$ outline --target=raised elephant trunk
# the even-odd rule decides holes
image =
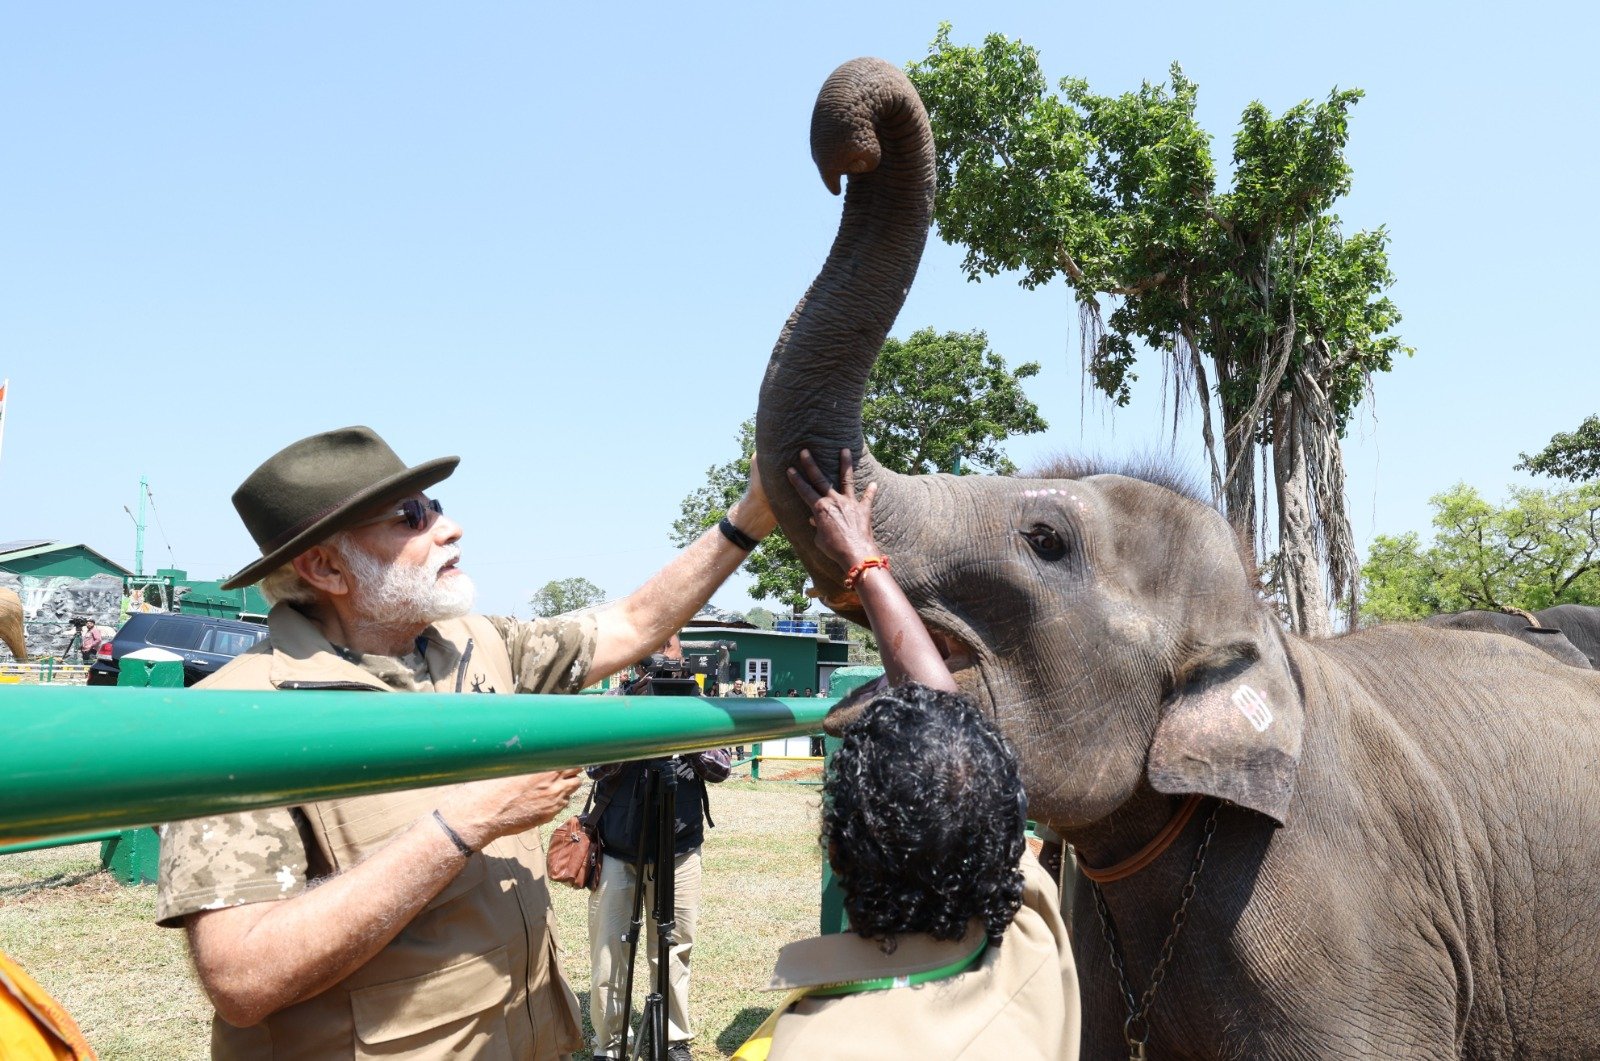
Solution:
[[[904,301],[919,264],[931,221],[935,186],[934,146],[926,112],[907,76],[884,60],[863,58],[844,63],[826,80],[814,107],[811,130],[812,155],[828,188],[838,195],[841,175],[850,175],[840,228],[823,268],[787,322],[774,348],[760,394],[755,433],[761,468],[777,518],[825,599],[842,602],[842,573],[814,547],[806,506],[787,485],[784,470],[795,463],[801,448],[811,449],[823,470],[837,481],[838,452],[847,446],[856,460],[860,488],[877,479],[880,484],[876,523],[885,524],[916,480],[881,469],[864,451],[861,412],[870,369]]]

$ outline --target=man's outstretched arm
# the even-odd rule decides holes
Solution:
[[[701,609],[715,591],[749,555],[714,527],[700,536],[633,593],[596,613],[597,641],[589,676],[606,676],[636,662],[659,647]],[[761,540],[777,525],[761,483],[755,459],[746,493],[729,509],[728,518],[748,539]]]

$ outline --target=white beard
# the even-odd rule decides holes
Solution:
[[[362,615],[374,625],[426,624],[469,614],[476,590],[469,577],[460,572],[441,582],[438,573],[461,554],[458,547],[436,547],[425,565],[415,566],[382,563],[348,540],[337,542],[337,549],[356,588],[353,596]]]

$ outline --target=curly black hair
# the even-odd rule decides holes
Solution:
[[[839,883],[852,930],[893,952],[898,934],[925,933],[941,940],[960,939],[972,917],[983,919],[990,944],[998,945],[1021,903],[1023,886],[1019,863],[1025,843],[1025,804],[1015,754],[993,724],[965,697],[908,682],[875,698],[844,732],[842,747],[833,757],[826,780],[821,839]]]

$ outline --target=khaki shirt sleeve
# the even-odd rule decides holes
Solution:
[[[292,898],[307,889],[307,843],[301,831],[298,813],[286,807],[238,814],[212,816],[162,825],[161,832],[156,918],[161,927],[179,927],[186,916],[201,911]]]
[[[516,693],[574,693],[581,690],[593,659],[597,637],[597,624],[593,615],[579,614],[523,621],[499,616],[485,616],[501,635],[511,660]]]

